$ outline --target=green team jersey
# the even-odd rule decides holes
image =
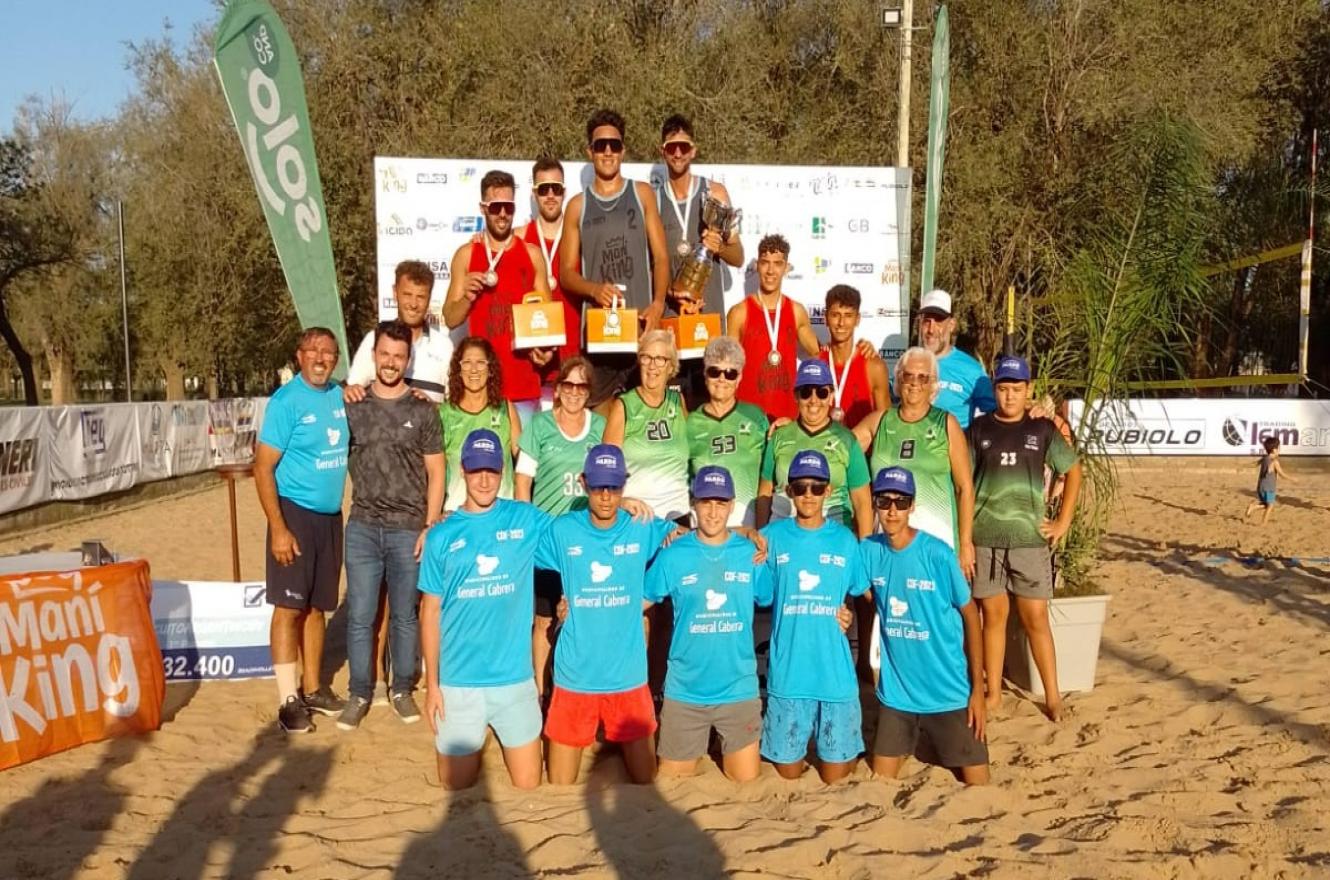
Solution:
[[[461,449],[466,438],[471,432],[480,429],[488,429],[497,434],[506,449],[511,441],[511,431],[508,407],[506,403],[496,407],[488,407],[477,413],[470,413],[446,401],[438,407],[443,435],[446,470],[446,485],[444,506],[445,510],[455,510],[461,506],[466,496],[466,489],[460,462]],[[513,498],[513,464],[510,455],[506,459],[498,497],[508,499]]]
[[[824,500],[823,510],[827,519],[841,523],[855,531],[854,511],[850,498],[850,491],[869,484],[870,480],[866,458],[851,431],[838,422],[833,422],[814,433],[807,432],[801,423],[795,421],[778,428],[767,443],[762,461],[761,478],[772,482],[775,488],[772,507],[772,521],[794,516],[792,502],[783,492],[790,464],[800,451],[813,450],[821,452],[827,459],[831,478],[829,490]]]
[[[1046,516],[1044,466],[1060,474],[1068,471],[1077,461],[1077,456],[1051,420],[1024,416],[1016,422],[999,421],[993,413],[975,418],[968,429],[971,453],[974,463],[976,506],[973,531],[975,545],[994,548],[1045,547],[1048,543],[1039,532],[1039,526]]]
[[[526,456],[535,464],[531,502],[542,511],[556,516],[572,510],[581,510],[587,507],[585,492],[579,479],[584,467],[586,456],[591,447],[602,442],[606,420],[600,415],[587,409],[583,432],[577,437],[569,437],[563,433],[557,422],[553,411],[543,411],[535,414],[519,439],[519,449],[524,458],[519,463],[519,472],[526,473]]]
[[[954,549],[956,545],[957,515],[955,490],[952,478],[946,410],[933,405],[921,420],[907,423],[900,418],[898,409],[892,408],[883,415],[873,439],[870,457],[871,471],[874,475],[886,467],[899,466],[910,471],[916,483],[915,509],[910,517],[910,525],[944,541]]]
[[[689,414],[687,419],[690,459],[690,474],[696,474],[703,466],[714,465],[724,467],[729,472],[735,486],[735,503],[729,522],[731,526],[754,524],[755,502],[769,422],[755,405],[739,402],[722,417],[718,418],[708,413],[705,406]]]
[[[689,513],[688,469],[689,465],[689,448],[686,414],[681,395],[676,390],[668,390],[659,407],[648,406],[635,389],[619,396],[626,412],[622,448],[629,474],[624,494],[642,501],[650,506],[656,517],[671,520]]]

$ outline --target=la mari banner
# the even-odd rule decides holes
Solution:
[[[160,726],[165,688],[161,657],[149,610],[151,588],[147,561],[136,561],[69,571],[7,575],[0,577],[0,770],[104,738],[153,731]]]
[[[301,326],[323,326],[335,333],[341,354],[334,378],[343,379],[349,362],[343,315],[338,291],[327,217],[303,82],[296,49],[275,11],[264,0],[231,0],[218,27],[214,49],[214,64],[247,160]]]

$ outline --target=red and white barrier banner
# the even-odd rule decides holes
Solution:
[[[1087,414],[1083,401],[1074,400],[1069,403],[1071,422],[1082,442],[1092,450],[1114,455],[1177,455],[1244,456],[1260,452],[1267,437],[1279,439],[1281,455],[1306,456],[1330,456],[1330,401],[1269,398],[1240,399],[1174,398],[1106,402]]]

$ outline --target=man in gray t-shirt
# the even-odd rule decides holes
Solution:
[[[375,328],[373,351],[376,378],[362,399],[346,407],[350,435],[349,470],[352,482],[352,507],[344,538],[348,614],[347,647],[351,694],[338,721],[339,729],[355,729],[368,711],[373,693],[373,630],[382,584],[387,584],[392,678],[389,699],[398,717],[410,724],[421,717],[411,693],[418,664],[418,558],[426,529],[439,518],[443,499],[445,470],[440,422],[434,406],[416,396],[405,382],[405,370],[411,355],[412,330],[398,321],[388,321]]]

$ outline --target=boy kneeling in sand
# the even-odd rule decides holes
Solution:
[[[881,641],[881,669],[876,693],[880,706],[871,766],[875,774],[892,779],[924,739],[929,741],[941,765],[957,770],[966,785],[989,782],[981,627],[979,615],[954,551],[942,541],[909,525],[916,492],[912,473],[898,466],[880,470],[872,483],[873,501],[883,533],[864,540],[860,547],[870,576]]]

